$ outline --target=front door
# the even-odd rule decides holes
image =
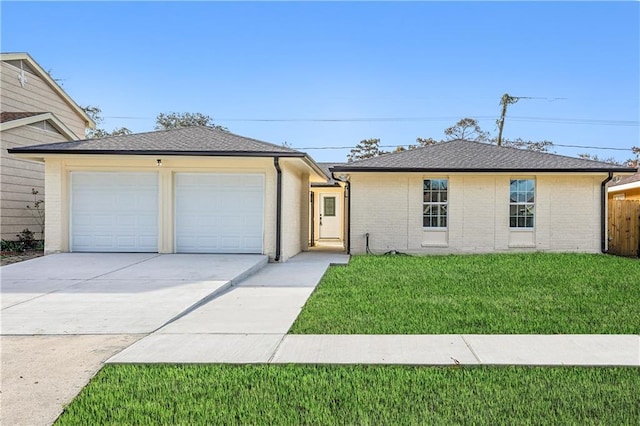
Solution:
[[[336,194],[320,194],[319,217],[319,237],[325,239],[335,238],[337,239],[341,238],[341,214],[340,197]]]

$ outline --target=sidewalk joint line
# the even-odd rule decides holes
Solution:
[[[470,343],[466,340],[464,335],[460,335],[463,341],[479,364],[483,364],[482,360],[472,347]]]
[[[282,344],[282,343],[287,335],[288,334],[284,333],[279,341],[275,349],[267,361],[267,364],[272,364],[276,354],[280,348]]]

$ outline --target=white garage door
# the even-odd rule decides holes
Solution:
[[[75,172],[71,173],[71,251],[78,252],[158,252],[158,177],[156,173],[96,173]]]
[[[263,216],[264,176],[260,174],[205,174],[179,173],[175,176],[175,236],[176,252],[191,253],[262,253],[263,235]]]

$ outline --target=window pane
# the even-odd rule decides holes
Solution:
[[[448,196],[447,191],[448,183],[448,179],[425,179],[423,182],[423,227],[446,227],[447,219],[447,204]]]
[[[330,217],[335,216],[335,197],[325,197],[324,200],[324,215]]]
[[[516,219],[517,218],[512,217],[510,220],[510,227],[515,228],[517,224]]]
[[[534,202],[535,198],[535,194],[533,190],[530,190],[527,194],[527,202]]]

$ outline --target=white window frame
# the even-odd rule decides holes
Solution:
[[[449,182],[449,178],[423,178],[423,189],[422,193],[423,197],[422,210],[422,219],[423,229],[428,230],[444,230],[448,229],[449,220],[448,219]],[[432,189],[426,190],[425,185],[427,181],[436,182],[444,181],[446,186],[444,189],[439,188],[435,190]],[[435,215],[431,214],[427,216],[425,212],[427,206],[433,207],[437,207],[438,211]],[[425,220],[427,217],[431,219],[436,218],[437,225],[425,224]],[[430,194],[429,201],[425,200],[427,192]],[[443,218],[444,220],[445,226],[439,226]],[[441,200],[443,191],[445,195],[445,201]],[[441,209],[443,206],[445,211],[444,215],[441,214]],[[433,195],[436,195],[437,194],[436,201],[433,200]]]
[[[511,230],[519,230],[526,231],[535,229],[535,224],[536,184],[536,180],[533,178],[511,178],[509,188],[509,226]],[[521,182],[532,182],[532,188],[530,189],[521,190],[517,187],[515,194],[515,202],[513,199],[512,187],[515,181],[519,186]],[[518,223],[519,219],[524,219],[524,224],[522,227]],[[515,217],[512,213],[513,207],[516,207],[517,211]],[[531,226],[527,225],[527,218],[531,217]],[[533,192],[533,199],[531,200],[528,196],[529,192]],[[518,213],[524,210],[525,212],[522,216]],[[512,224],[512,219],[515,219],[515,225]],[[530,215],[526,213],[530,209]]]

